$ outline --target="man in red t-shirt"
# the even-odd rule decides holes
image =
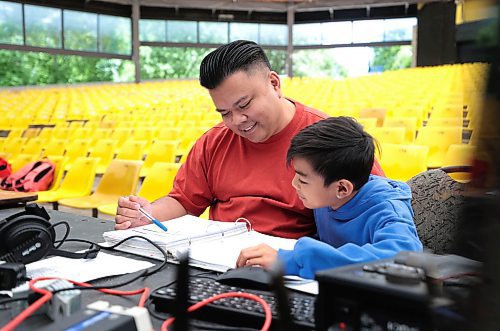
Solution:
[[[140,206],[159,220],[167,220],[188,214],[199,215],[210,206],[210,219],[222,221],[234,221],[242,216],[250,221],[254,229],[260,232],[282,237],[297,238],[315,233],[315,226],[312,211],[305,208],[291,185],[294,174],[293,168],[286,168],[286,154],[292,138],[303,128],[329,116],[282,96],[280,76],[271,70],[269,62],[261,47],[253,42],[240,40],[220,47],[205,57],[200,68],[200,84],[207,88],[216,108],[222,117],[223,123],[216,125],[199,138],[189,153],[186,161],[181,167],[175,179],[172,192],[150,204],[146,199],[135,196],[119,198],[115,229],[124,229],[150,223],[138,210]],[[375,162],[373,174],[384,175],[379,166]]]

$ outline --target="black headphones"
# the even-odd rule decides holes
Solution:
[[[55,255],[64,257],[77,259],[82,258],[86,259],[95,258],[99,251],[99,247],[94,245],[84,252],[78,253],[65,251],[55,248],[54,243],[56,236],[54,229],[49,221],[50,217],[45,209],[35,204],[31,204],[25,206],[25,211],[12,215],[0,221],[0,261],[15,262],[26,264],[39,260],[48,255]]]

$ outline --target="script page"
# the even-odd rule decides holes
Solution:
[[[208,242],[198,243],[190,247],[190,254],[191,264],[203,268],[216,271],[223,272],[235,267],[237,258],[241,250],[245,248],[263,243],[265,243],[276,249],[285,249],[292,250],[297,240],[271,236],[259,233],[254,231],[250,231],[236,236],[228,237],[221,237],[216,240]]]

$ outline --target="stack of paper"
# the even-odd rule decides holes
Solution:
[[[247,229],[247,224],[243,222],[225,222],[206,220],[191,215],[188,215],[168,221],[164,223],[169,229],[166,233],[153,224],[130,229],[105,232],[103,236],[107,244],[114,244],[126,238],[136,235],[144,236],[157,244],[166,251],[170,261],[175,263],[180,253],[190,251],[190,260],[192,265],[211,270],[222,272],[235,267],[236,261],[241,249],[260,244],[265,243],[276,249],[293,249],[296,240],[276,237],[263,234]],[[162,260],[164,256],[147,241],[139,238],[133,238],[116,248],[127,252]]]

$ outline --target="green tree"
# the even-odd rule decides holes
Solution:
[[[142,79],[163,79],[172,78],[176,79],[183,78],[198,78],[199,74],[199,67],[204,56],[213,49],[202,48],[174,47],[170,48],[150,47],[144,46],[140,48],[141,76]]]
[[[348,76],[345,68],[334,60],[329,49],[319,49],[317,50],[303,50],[294,52],[293,57],[293,70],[294,76],[301,77],[328,77],[339,78]]]
[[[86,82],[111,81],[133,81],[133,64],[129,61],[88,57],[55,55],[43,53],[0,50],[0,86],[40,85],[51,84],[60,84]]]
[[[388,47],[378,47],[374,48],[374,57],[372,62],[371,67],[379,67],[383,69],[383,71],[390,70],[395,70],[399,69],[408,68],[411,66],[412,57],[411,50],[411,46],[390,46]]]
[[[271,65],[272,70],[278,73],[279,74],[285,74],[286,60],[286,52],[284,51],[267,49],[269,50],[265,50],[266,55],[268,58]]]

